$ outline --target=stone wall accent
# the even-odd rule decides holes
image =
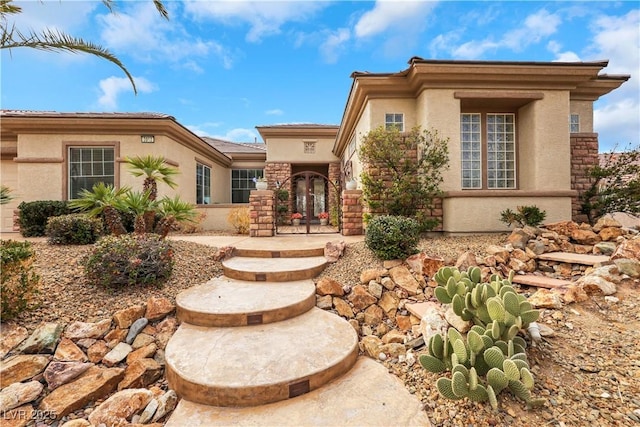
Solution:
[[[274,204],[274,190],[252,190],[249,198],[250,210],[250,237],[273,237],[275,233],[274,227],[275,223],[274,213],[275,215]]]
[[[586,222],[588,217],[580,212],[580,195],[592,185],[593,179],[588,176],[588,170],[594,166],[598,165],[598,133],[575,133],[570,135],[571,163],[571,186],[572,190],[576,190],[578,194],[572,198],[572,220],[578,222]]]
[[[270,162],[265,164],[264,176],[266,177],[268,184],[268,189],[272,190],[276,189],[276,182],[280,183],[280,188],[289,192],[288,208],[286,213],[282,216],[285,221],[289,221],[291,213],[293,212],[293,205],[292,188],[293,184],[290,178],[292,173],[292,167],[291,163],[286,163]]]
[[[363,235],[363,221],[362,190],[344,190],[342,193],[342,234],[346,236],[351,235]]]
[[[335,162],[333,163],[329,163],[328,168],[328,177],[329,181],[328,188],[328,204],[330,216],[331,220],[333,217],[333,213],[336,209],[336,215],[341,207],[340,190],[341,166],[339,162]]]

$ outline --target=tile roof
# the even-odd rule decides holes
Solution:
[[[67,112],[45,111],[21,110],[4,110],[0,110],[0,116],[11,117],[40,117],[63,118],[121,118],[152,119],[170,119],[175,121],[174,117],[167,114],[151,112],[139,112],[135,113],[125,112]]]
[[[266,152],[266,145],[262,143],[240,143],[222,140],[220,139],[208,137],[201,137],[206,143],[225,154],[230,153],[262,153]]]

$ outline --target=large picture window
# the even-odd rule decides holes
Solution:
[[[196,169],[196,204],[211,204],[211,168],[205,165],[198,163]]]
[[[232,203],[249,203],[250,191],[256,188],[254,179],[263,178],[264,174],[264,169],[233,169],[232,172],[231,188],[232,192]]]
[[[516,188],[516,140],[515,115],[511,113],[463,113],[461,117],[461,123],[462,189],[512,189]]]
[[[91,190],[94,185],[100,182],[110,185],[114,185],[115,179],[115,159],[113,147],[69,147],[68,158],[69,183],[68,190],[68,199],[75,199],[79,197],[80,193],[83,189]]]

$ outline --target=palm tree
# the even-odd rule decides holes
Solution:
[[[173,198],[165,197],[160,201],[158,213],[160,214],[161,218],[157,226],[157,232],[164,239],[175,226],[176,224],[184,222],[195,222],[196,214],[195,207],[191,204],[180,199],[178,195]]]
[[[139,234],[144,234],[147,230],[145,218],[148,213],[154,216],[159,204],[150,199],[148,191],[139,192],[141,191],[128,191],[120,201],[120,205],[123,210],[127,210],[135,215],[134,228],[134,233]]]
[[[10,188],[3,185],[1,186],[0,187],[0,204],[6,204],[10,202],[13,198],[10,193],[11,193],[11,189]]]
[[[25,47],[46,51],[65,51],[75,53],[87,53],[108,60],[120,68],[130,81],[134,91],[137,95],[137,90],[133,77],[119,59],[108,50],[101,46],[80,38],[74,37],[57,30],[46,29],[40,33],[32,32],[25,34],[15,28],[15,24],[9,25],[7,16],[22,13],[22,8],[13,4],[13,0],[0,0],[0,49],[9,49]],[[168,20],[168,14],[161,0],[152,0],[160,16]],[[113,12],[114,0],[102,0],[109,10]]]
[[[173,180],[173,176],[179,174],[179,171],[175,168],[166,164],[166,159],[162,156],[156,156],[148,155],[143,157],[140,156],[124,158],[129,166],[130,173],[136,177],[144,176],[143,191],[148,192],[150,201],[155,201],[157,198],[157,183],[162,182],[174,189],[178,184]],[[150,212],[145,215],[146,231],[151,232],[154,225],[154,214]]]
[[[92,191],[85,189],[81,190],[79,194],[80,198],[70,201],[69,206],[73,209],[84,211],[90,216],[96,217],[103,216],[107,227],[113,235],[119,235],[126,234],[126,230],[123,226],[119,211],[121,208],[121,199],[130,190],[127,186],[116,190],[111,184],[105,185],[102,181],[92,186]]]

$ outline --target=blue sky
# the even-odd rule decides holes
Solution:
[[[596,103],[595,130],[600,134],[600,151],[640,144],[640,6],[638,1],[585,2],[527,1],[516,2],[334,1],[253,2],[241,1],[164,1],[171,18],[163,21],[149,0],[116,2],[115,14],[98,1],[41,1],[16,2],[24,11],[8,21],[23,29],[55,28],[103,45],[122,60],[136,80],[139,95],[135,95],[126,77],[115,65],[91,56],[40,52],[27,49],[1,50],[1,109],[51,110],[68,112],[103,111],[135,112],[150,111],[169,114],[196,133],[241,142],[261,141],[255,126],[283,123],[307,123],[340,124],[351,82],[352,71],[395,72],[404,69],[410,56],[438,59],[569,61],[610,60],[606,74],[631,74],[629,82]]]

